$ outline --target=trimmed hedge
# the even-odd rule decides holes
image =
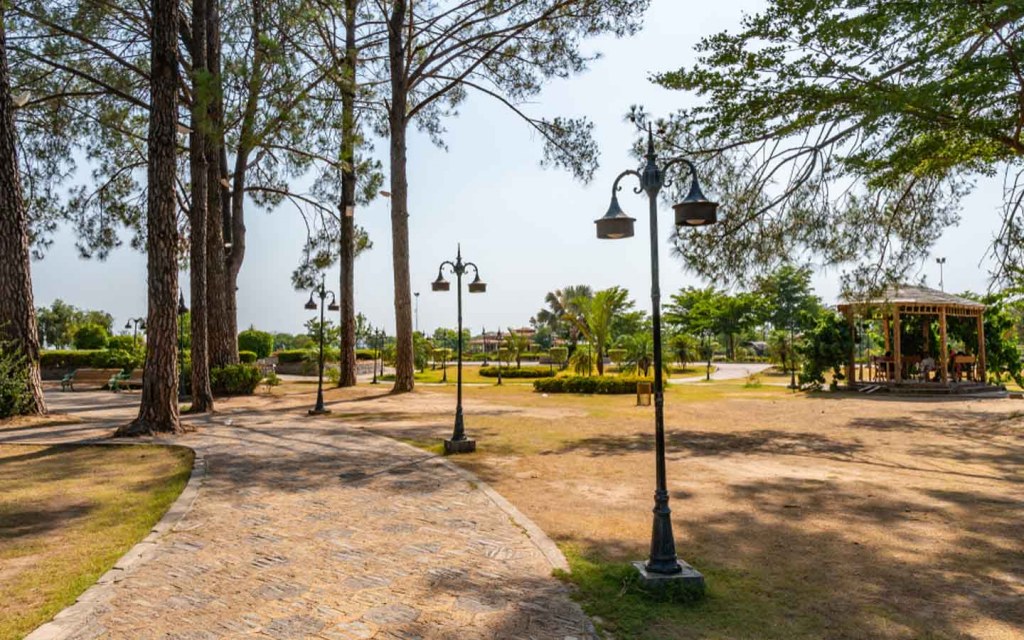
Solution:
[[[356,360],[374,360],[376,353],[373,349],[356,349]]]
[[[594,376],[569,376],[535,380],[533,384],[535,391],[547,393],[613,394],[632,394],[636,392],[638,382],[652,383],[651,379],[632,376],[618,376],[614,377]]]
[[[256,362],[258,356],[256,352],[252,351],[245,350],[241,350],[239,353],[239,358],[241,363],[246,364],[251,364]]]
[[[40,353],[40,368],[68,368],[93,367],[93,359],[105,350],[47,350]]]
[[[263,377],[258,367],[250,364],[239,364],[210,369],[211,386],[214,396],[250,395],[253,393]]]
[[[316,358],[316,354],[312,350],[298,349],[293,350],[285,350],[277,352],[276,355],[279,363],[298,363],[308,361]]]
[[[501,367],[501,374],[503,378],[540,378],[551,377],[556,374],[547,367],[536,366],[517,368],[504,366],[506,367]],[[494,366],[481,366],[479,372],[482,377],[496,378],[498,375],[498,367]]]

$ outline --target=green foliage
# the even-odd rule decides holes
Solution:
[[[532,366],[513,368],[504,366],[500,368],[502,378],[537,378],[550,377],[554,375],[551,368],[544,366]],[[482,366],[479,370],[480,376],[485,377],[494,378],[498,377],[498,367],[492,366]]]
[[[840,314],[830,312],[821,314],[814,328],[804,333],[802,341],[797,347],[802,360],[802,369],[799,376],[800,384],[819,388],[825,381],[825,373],[831,369],[835,381],[843,378],[842,368],[853,348],[853,337],[850,333],[848,324]]]
[[[669,345],[672,354],[677,362],[684,367],[690,362],[697,361],[700,357],[700,340],[694,336],[683,333],[677,333],[670,338]]]
[[[45,350],[40,353],[40,367],[45,369],[91,367],[94,359],[101,350],[90,350],[86,351],[74,350]]]
[[[611,362],[616,365],[621,365],[625,360],[627,356],[627,350],[623,348],[613,348],[608,350],[608,356]]]
[[[624,337],[620,342],[624,354],[621,369],[623,373],[628,373],[646,378],[651,370],[654,363],[653,336],[648,331],[642,331],[632,335]],[[663,370],[667,373],[669,372],[668,359],[663,357]]]
[[[580,330],[578,322],[582,315],[580,307],[583,301],[593,297],[592,287],[585,285],[574,285],[548,292],[545,296],[546,308],[540,309],[531,321],[534,326],[545,326],[551,330],[554,336],[566,340],[573,345],[577,344],[580,334]]]
[[[549,352],[552,362],[560,366],[565,365],[568,358],[568,349],[565,347],[552,347]]]
[[[338,345],[340,338],[340,327],[331,320],[325,320],[323,326],[325,351],[332,345]],[[306,334],[312,342],[310,349],[318,350],[320,342],[320,333],[321,325],[318,319],[314,318],[306,321],[305,326],[306,330]]]
[[[501,349],[503,361],[515,361],[517,368],[520,367],[523,358],[529,350],[529,339],[509,327],[507,333],[504,337]]]
[[[747,273],[787,255],[816,254],[825,265],[860,260],[886,272],[886,280],[896,280],[905,269],[924,260],[944,228],[957,222],[959,200],[969,191],[975,174],[1018,173],[1024,152],[1019,133],[1024,107],[1019,99],[1021,51],[1018,45],[1024,18],[1021,2],[876,2],[768,0],[759,12],[746,16],[739,27],[706,36],[699,42],[697,63],[654,78],[660,85],[701,96],[661,127],[672,144],[706,160],[709,183],[716,185],[729,224],[716,233],[679,235],[681,254],[706,277]],[[1013,274],[1021,260],[1021,182],[1010,177],[1004,197],[1006,218],[998,243],[996,264]]]
[[[649,382],[651,380],[628,376],[570,376],[541,379],[533,381],[534,390],[538,392],[549,393],[615,394],[631,394],[636,392],[638,382]]]
[[[1024,375],[1022,375],[1021,354],[1018,345],[1014,319],[1014,304],[1007,293],[988,294],[981,296],[969,292],[961,295],[986,304],[983,320],[985,336],[985,355],[987,373],[1000,380],[1005,374],[1011,377],[1018,385],[1024,387]],[[962,338],[966,344],[977,344],[977,335],[975,326],[972,322],[967,331],[963,332]]]
[[[767,320],[777,329],[794,332],[814,327],[821,310],[821,302],[813,293],[811,282],[811,271],[809,267],[799,267],[789,264],[784,264],[773,272],[758,279],[757,287],[765,302]]]
[[[251,328],[239,333],[238,338],[238,347],[240,351],[246,351],[255,353],[257,359],[268,357],[273,351],[274,348],[275,338],[272,334]]]
[[[111,350],[130,351],[142,350],[142,343],[134,340],[132,336],[128,335],[120,335],[118,336],[110,336],[107,341],[106,348]]]
[[[305,362],[317,359],[317,352],[306,349],[298,349],[294,350],[279,351],[275,354],[279,363],[296,363]]]
[[[593,356],[599,375],[604,373],[603,355],[611,343],[613,325],[621,315],[631,311],[636,304],[628,298],[628,291],[618,286],[596,292],[592,298],[583,298],[576,302],[581,314],[572,318],[581,332],[594,347]]]
[[[33,398],[30,392],[29,381],[29,369],[27,361],[11,343],[0,343],[0,419],[23,414],[30,410],[33,405]]]
[[[239,350],[239,359],[241,363],[248,364],[252,364],[256,362],[258,358],[256,352],[245,350]]]
[[[141,367],[144,361],[144,353],[137,350],[133,351],[128,351],[108,349],[96,352],[92,357],[88,366],[94,368],[119,368],[123,370],[130,370],[136,368]]]
[[[253,393],[263,377],[258,367],[250,364],[239,364],[210,369],[211,387],[214,394],[220,396],[249,395]]]
[[[107,330],[102,326],[98,324],[85,324],[77,327],[74,333],[74,347],[79,350],[94,349],[104,349],[107,345],[109,334]]]
[[[273,388],[280,385],[283,381],[281,379],[275,371],[271,371],[263,378],[262,383],[268,392]]]
[[[453,351],[457,350],[458,346],[458,333],[455,329],[437,328],[434,333],[431,341],[434,347],[439,348],[447,348]],[[463,329],[463,350],[467,349],[471,338],[469,329]]]
[[[112,333],[112,316],[105,312],[79,309],[58,299],[53,302],[49,308],[43,307],[37,309],[37,319],[40,337],[44,343],[54,347],[65,348],[73,344],[76,330],[83,325],[89,324],[102,326],[108,335]]]
[[[593,370],[593,356],[590,349],[581,347],[577,348],[570,357],[569,361],[569,365],[577,375],[590,375]]]
[[[425,369],[429,362],[433,346],[431,342],[424,336],[422,332],[414,332],[413,336],[414,364],[415,368],[421,371]]]
[[[376,356],[376,352],[372,349],[356,349],[356,360],[373,360]]]

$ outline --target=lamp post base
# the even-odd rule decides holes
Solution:
[[[446,439],[443,441],[445,455],[464,453],[471,453],[476,451],[476,444],[475,440],[470,439],[454,440]]]
[[[321,415],[330,414],[331,410],[324,408],[316,408],[308,410],[308,415],[312,416],[317,415]]]
[[[691,596],[703,594],[705,587],[705,580],[701,573],[685,562],[679,561],[681,571],[671,574],[649,572],[644,561],[636,561],[631,563],[639,574],[641,587],[651,592],[676,594],[676,592],[684,592]]]

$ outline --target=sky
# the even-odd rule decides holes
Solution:
[[[629,152],[635,129],[623,119],[632,104],[642,105],[656,117],[692,103],[695,97],[659,88],[649,81],[650,74],[690,64],[695,58],[693,48],[701,36],[738,27],[742,14],[755,12],[764,4],[759,0],[720,0],[700,3],[677,0],[653,0],[642,31],[629,39],[595,39],[586,47],[603,55],[584,75],[550,84],[535,101],[523,107],[533,115],[587,116],[593,121],[602,163],[590,185],[580,184],[564,171],[539,167],[543,145],[527,126],[487,97],[471,97],[447,123],[446,152],[411,128],[409,150],[411,277],[418,299],[417,328],[428,333],[441,326],[456,326],[456,292],[432,293],[429,286],[442,260],[454,259],[459,242],[465,259],[477,263],[488,292],[464,296],[464,322],[473,331],[524,326],[543,304],[545,292],[570,285],[590,284],[595,290],[615,285],[627,287],[640,308],[650,309],[650,271],[644,198],[624,189],[620,205],[638,219],[636,237],[620,241],[597,240],[593,221],[607,210],[612,181],[619,172],[637,166]],[[247,213],[247,252],[239,278],[238,327],[298,333],[312,313],[302,309],[309,293],[293,290],[290,273],[301,260],[306,229],[296,213],[285,206],[269,214],[250,206]],[[104,310],[115,316],[115,328],[146,312],[145,256],[125,245],[104,261],[80,259],[74,246],[74,231],[62,228],[45,258],[32,264],[36,306],[47,306],[56,298],[82,308]],[[988,286],[988,264],[983,257],[998,226],[1001,182],[983,178],[963,204],[961,225],[946,231],[932,254],[946,257],[944,284],[947,291],[983,290]],[[366,228],[375,246],[356,262],[356,308],[374,325],[395,331],[388,200],[380,198],[356,212],[357,222]],[[661,249],[661,287],[664,299],[683,286],[708,284],[683,271],[680,264],[669,255],[667,240]],[[837,272],[818,269],[812,284],[827,304],[836,301],[839,279]],[[930,257],[913,276],[938,285],[938,265]],[[668,239],[672,223],[671,209],[662,208],[659,235]],[[337,292],[338,268],[327,273],[328,288]],[[181,274],[182,287],[188,297],[187,274]],[[702,184],[713,198],[713,184]],[[377,145],[378,152],[386,152],[386,143]]]

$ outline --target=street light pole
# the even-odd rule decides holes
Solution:
[[[414,292],[415,302],[415,322],[414,331],[417,332],[419,331],[418,326],[418,304],[419,300],[420,292]]]
[[[185,303],[182,291],[179,288],[178,323],[178,348],[179,370],[179,382],[178,397],[179,401],[184,401],[187,397],[185,391],[184,350],[183,323],[184,316],[190,311]]]
[[[617,199],[620,181],[628,175],[639,179],[640,188],[648,197],[650,224],[652,322],[653,326],[656,474],[650,556],[647,562],[634,562],[644,583],[653,586],[663,585],[669,580],[678,580],[688,587],[704,590],[703,575],[677,558],[672,528],[666,477],[662,348],[657,201],[660,192],[666,184],[665,171],[676,165],[685,165],[691,180],[689,194],[674,207],[676,227],[693,227],[714,224],[717,220],[717,204],[706,199],[700,189],[696,168],[687,158],[672,158],[659,167],[654,147],[653,132],[648,125],[648,140],[645,165],[639,170],[628,170],[621,173],[613,183],[611,204],[605,216],[596,221],[598,239],[620,239],[634,236],[634,220],[621,209]]]
[[[940,257],[935,259],[940,268],[940,290],[944,292],[944,265],[946,261],[946,257]]]
[[[446,454],[471,452],[475,451],[476,445],[475,441],[468,438],[465,433],[462,403],[463,328],[462,305],[462,277],[471,267],[475,275],[474,279],[468,286],[469,293],[482,293],[486,291],[486,285],[480,278],[477,266],[471,262],[463,262],[461,254],[461,245],[459,245],[455,262],[445,261],[439,265],[438,277],[432,284],[432,291],[450,291],[450,284],[443,276],[443,269],[447,267],[456,275],[457,283],[457,349],[458,353],[457,368],[457,403],[454,430],[451,440],[444,440],[444,450]]]
[[[502,385],[502,360],[501,356],[502,344],[502,333],[500,327],[497,332],[498,350],[498,367],[497,386]]]
[[[371,329],[371,341],[373,352],[373,360],[372,364],[373,370],[373,376],[371,384],[379,384],[377,376],[377,362],[379,354],[378,349],[378,340],[379,330],[374,328],[375,329]]]
[[[337,304],[334,292],[326,290],[324,276],[322,275],[320,286],[314,288],[305,306],[306,310],[316,310],[318,305],[313,297],[319,297],[320,322],[319,333],[318,383],[316,406],[308,411],[308,415],[320,415],[330,413],[324,406],[323,389],[323,379],[325,363],[324,352],[325,330],[325,299],[329,294],[332,301],[328,307],[329,311],[337,311],[341,308]]]
[[[133,346],[137,346],[137,336],[139,328],[145,329],[145,319],[140,317],[135,318],[131,318],[126,322],[125,329],[126,330],[133,328]],[[178,302],[183,303],[183,299]]]

